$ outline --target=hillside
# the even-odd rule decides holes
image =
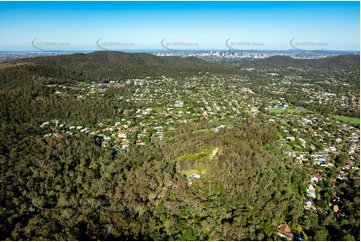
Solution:
[[[315,59],[295,59],[290,57],[280,56],[276,56],[267,58],[260,60],[255,61],[256,65],[272,66],[277,67],[303,67],[326,68],[346,68],[350,67],[352,68],[356,67],[360,65],[360,55],[341,55],[339,56],[335,56],[323,58]]]
[[[304,68],[308,68],[325,69],[329,68],[346,69],[359,68],[360,64],[360,55],[341,55],[337,56],[315,59],[297,59],[287,56],[274,56],[262,59],[240,59],[228,61],[221,61],[221,63],[227,64],[233,66],[244,68]]]
[[[208,62],[192,57],[180,58],[182,57],[167,56],[161,57],[150,54],[144,53],[131,53],[112,51],[98,51],[87,54],[79,53],[69,55],[49,56],[48,57],[32,58],[24,59],[37,64],[58,65],[68,65],[76,63],[89,63],[93,62],[105,64],[113,64],[125,66],[144,65],[176,66],[181,67],[188,67],[192,66],[195,68],[204,67],[208,66]]]
[[[111,51],[98,51],[87,54],[76,53],[78,54],[30,58],[9,62],[5,62],[0,65],[16,64],[17,69],[20,64],[27,63],[32,66],[34,65],[39,69],[53,69],[56,73],[61,69],[64,76],[80,79],[84,81],[98,81],[103,78],[115,78],[119,79],[136,78],[142,78],[146,76],[158,77],[162,75],[167,75],[172,76],[197,74],[199,72],[226,73],[230,71],[229,68],[192,57],[177,57],[171,56],[161,57],[144,53],[130,53]]]

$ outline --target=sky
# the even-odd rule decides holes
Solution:
[[[138,50],[153,49],[168,50],[210,49],[269,50],[283,50],[294,49],[313,50],[317,49],[330,50],[360,50],[360,2],[353,2],[0,2],[0,51],[75,50]]]

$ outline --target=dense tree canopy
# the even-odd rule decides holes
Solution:
[[[255,118],[239,114],[238,119],[223,120],[223,114],[219,113],[215,122],[206,122],[206,115],[194,118],[194,122],[183,123],[172,129],[164,129],[164,139],[155,138],[158,131],[137,127],[136,132],[149,134],[146,146],[134,145],[130,149],[118,150],[108,147],[104,140],[108,130],[104,128],[101,135],[83,132],[71,133],[60,127],[60,122],[98,128],[101,122],[116,122],[127,117],[129,126],[141,123],[136,117],[143,104],[119,101],[137,91],[136,87],[127,84],[126,79],[134,72],[139,76],[150,75],[156,79],[164,69],[167,74],[184,77],[209,69],[204,62],[192,59],[178,61],[171,58],[159,63],[151,56],[146,55],[141,58],[129,57],[132,62],[126,69],[110,71],[107,77],[108,64],[121,65],[112,54],[90,54],[94,61],[90,61],[82,55],[28,60],[22,64],[5,64],[0,71],[0,239],[5,240],[280,240],[278,226],[282,223],[288,223],[295,235],[312,240],[359,240],[359,178],[339,182],[340,197],[346,219],[329,209],[325,212],[305,210],[303,200],[307,182],[312,172],[289,159],[279,147],[277,126],[268,122],[268,117],[259,116]],[[102,92],[99,98],[84,98],[77,92],[85,85],[90,88],[95,83],[108,83],[116,77],[120,88],[111,86]],[[62,133],[54,133],[49,126],[43,125],[51,119]],[[334,160],[337,165],[346,164],[346,158],[341,155]],[[219,85],[235,85],[232,79],[225,78]],[[174,85],[174,90],[183,90],[184,81]],[[205,109],[206,105],[195,102],[191,104]],[[335,171],[330,168],[326,176],[332,177]],[[228,123],[222,129],[213,130],[222,123]],[[143,62],[145,70],[140,71],[138,62]],[[319,187],[328,187],[327,181],[322,181]],[[200,79],[199,83],[206,85],[208,79]],[[220,73],[227,72],[223,68],[216,69]],[[168,104],[168,99],[157,100]],[[323,195],[330,200],[332,194]],[[200,178],[190,178],[196,173]],[[261,94],[266,91],[255,88]],[[155,115],[155,111],[151,110],[149,115]],[[301,144],[299,138],[293,143]],[[319,207],[326,206],[320,201]],[[148,64],[156,62],[155,67]]]

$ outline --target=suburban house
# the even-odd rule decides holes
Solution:
[[[129,144],[127,140],[125,140],[121,142],[122,148],[125,149],[130,146],[129,145]]]
[[[339,212],[339,208],[338,205],[334,205],[333,207],[333,211],[334,213],[338,213]]]
[[[313,174],[311,177],[311,181],[313,182],[317,182],[322,179],[322,176],[321,175],[317,173],[318,174]]]
[[[315,199],[316,197],[316,191],[314,187],[313,188],[312,184],[309,184],[309,186],[307,190],[307,195],[310,197]]]
[[[136,145],[145,145],[145,143],[140,139],[139,138],[136,142]]]
[[[121,138],[125,138],[123,139],[127,138],[127,137],[124,131],[122,130],[118,130],[118,137]]]
[[[305,198],[304,199],[305,204],[304,208],[307,210],[311,210],[311,209],[315,210],[316,208],[313,202],[312,201]]]
[[[176,107],[183,107],[184,103],[182,100],[177,100],[174,105]]]
[[[55,132],[54,135],[56,137],[61,137],[62,135],[63,134],[59,132]]]
[[[279,224],[281,225],[277,228],[281,231],[277,234],[280,236],[287,239],[288,240],[293,240],[294,236],[292,232],[291,234],[291,229],[288,225],[284,223],[285,224]]]

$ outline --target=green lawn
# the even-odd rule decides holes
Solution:
[[[89,87],[95,84],[83,82],[77,82],[77,85],[80,87],[86,87],[84,88]]]
[[[194,161],[200,160],[208,156],[212,153],[213,147],[210,147],[198,153],[192,155],[192,154],[187,153],[183,155],[178,157],[177,160],[196,160]]]
[[[273,114],[278,114],[282,113],[286,111],[286,109],[273,108],[269,108],[268,110],[267,108],[268,113]],[[296,109],[287,109],[287,111],[288,113],[297,114],[305,112],[306,112],[308,111],[304,111]]]
[[[343,116],[333,115],[334,118],[341,121],[356,125],[359,125],[360,124],[360,120],[359,118],[351,117]]]
[[[213,157],[212,153],[214,149],[214,147],[209,147],[200,152],[195,154],[191,154],[187,153],[181,156],[180,156],[176,159],[177,161],[184,160],[189,160],[198,161],[196,166],[191,167],[188,169],[181,169],[180,172],[181,174],[185,174],[187,177],[195,173],[200,174],[206,174],[208,170],[208,165],[206,164],[209,160],[213,159]]]
[[[159,107],[155,106],[153,107],[151,107],[154,111],[159,112],[167,110],[166,109],[166,107],[161,107],[157,106]]]

